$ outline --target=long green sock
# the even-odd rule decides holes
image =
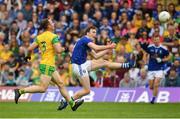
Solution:
[[[22,89],[20,89],[19,92],[20,94],[24,94],[26,92]]]
[[[74,100],[72,96],[69,102],[69,104],[72,108],[75,104],[75,101]]]

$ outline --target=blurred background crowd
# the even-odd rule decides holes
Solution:
[[[74,45],[79,38],[83,35],[84,30],[88,27],[93,25],[97,27],[98,31],[97,38],[95,42],[100,45],[106,44],[109,39],[118,43],[114,51],[107,53],[103,58],[111,61],[120,62],[127,62],[132,59],[132,54],[136,54],[138,57],[138,68],[113,70],[105,68],[90,72],[91,86],[98,87],[126,87],[130,88],[139,87],[148,87],[147,72],[148,55],[141,48],[138,42],[144,40],[151,43],[153,37],[159,37],[162,44],[168,48],[172,59],[164,65],[164,77],[161,82],[161,87],[180,87],[180,31],[180,15],[179,0],[66,0],[0,0],[0,86],[25,86],[34,84],[38,84],[40,74],[38,68],[40,57],[38,49],[34,50],[31,61],[28,63],[24,63],[23,58],[24,53],[26,52],[28,47],[34,40],[38,34],[39,23],[40,23],[42,19],[49,17],[53,19],[55,23],[55,33],[59,35],[59,40],[66,51],[56,57],[57,61],[57,68],[60,74],[61,78],[64,82],[66,86],[79,86],[78,81],[73,80],[70,59]],[[158,22],[158,14],[164,10],[168,11],[171,15],[171,19],[165,24]]]

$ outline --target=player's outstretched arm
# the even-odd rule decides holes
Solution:
[[[90,53],[95,59],[99,59],[100,58],[106,54],[107,54],[109,50],[98,51],[100,52],[96,53],[93,49]]]
[[[100,51],[104,50],[111,49],[115,48],[116,45],[117,44],[113,43],[109,45],[96,45],[95,43],[91,42],[87,44],[89,45],[88,46],[92,49],[96,51]]]

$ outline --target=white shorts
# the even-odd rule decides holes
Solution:
[[[91,61],[89,60],[84,63],[80,65],[76,64],[72,64],[72,68],[73,76],[74,78],[74,76],[79,79],[81,77],[89,76],[89,73],[88,73],[91,69]]]
[[[160,78],[161,80],[164,76],[163,77],[164,74],[162,70],[158,70],[160,71],[148,71],[147,77],[148,75],[148,80],[154,80],[156,78]]]

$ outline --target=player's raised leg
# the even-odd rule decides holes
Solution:
[[[107,60],[100,59],[98,60],[92,60],[91,63],[91,70],[93,70],[104,67],[107,67],[111,69],[127,68],[130,68],[134,66],[134,63],[119,63],[107,61]]]

